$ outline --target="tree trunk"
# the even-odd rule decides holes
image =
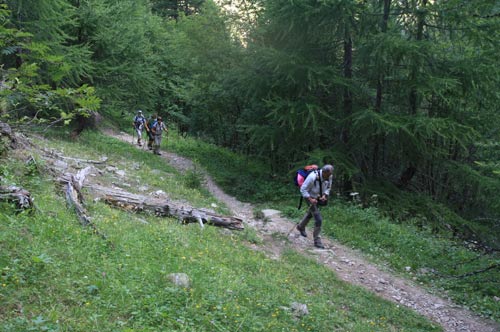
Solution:
[[[384,76],[383,69],[378,68],[379,74],[378,72],[376,95],[375,108],[375,112],[381,113],[383,93],[383,86]],[[378,170],[380,145],[382,142],[382,138],[378,134],[374,140],[374,146],[372,158],[372,176],[375,177],[378,175]],[[380,24],[381,33],[386,33],[387,31],[389,15],[390,12],[391,0],[380,0],[383,1],[383,13],[382,20]]]
[[[98,235],[105,239],[106,239],[106,236],[98,231],[97,226],[93,223],[84,206],[84,201],[83,196],[81,192],[85,178],[92,168],[90,166],[81,170],[75,175],[71,174],[67,175],[65,179],[61,182],[65,182],[65,189],[66,199],[69,206],[74,208],[78,216],[81,225],[85,227],[89,227],[93,230],[94,234]]]
[[[422,9],[416,9],[420,12],[417,13],[417,25],[416,40],[420,42],[423,38],[423,28],[425,24],[425,20],[426,16],[425,10],[428,0],[422,0]],[[409,99],[410,110],[411,114],[416,114],[418,106],[418,95],[417,90],[415,86],[411,88]],[[418,61],[413,67],[410,76],[410,84],[415,85],[415,82],[417,78],[417,73],[419,69],[419,65],[420,61]]]
[[[353,48],[352,39],[348,23],[345,23],[344,48],[344,77],[349,83],[352,79],[352,56]],[[352,113],[352,93],[349,86],[344,88],[343,105],[345,118],[349,118]],[[347,144],[349,140],[349,124],[346,124],[341,133],[343,143]]]
[[[128,211],[137,212],[144,212],[153,214],[164,217],[174,217],[185,223],[198,222],[203,227],[204,224],[228,228],[235,230],[243,230],[244,227],[241,219],[235,217],[219,215],[207,210],[194,208],[186,205],[185,203],[151,197],[130,193],[120,189],[109,188],[97,185],[89,185],[88,187],[93,194],[103,200],[110,205],[118,207]]]
[[[4,187],[6,186],[0,186],[0,201],[4,201],[16,203],[15,204],[18,209],[29,209],[33,207],[33,203],[30,192],[21,188],[14,186]]]
[[[353,46],[351,33],[347,22],[345,23],[344,42],[344,76],[347,81],[351,82],[352,78],[352,66]],[[344,118],[349,119],[352,113],[353,102],[352,97],[352,93],[349,86],[344,88],[343,103]],[[350,122],[348,121],[342,129],[341,136],[342,143],[347,146],[349,144],[350,134]],[[353,186],[352,183],[352,179],[344,175],[343,179],[343,183],[342,187],[345,192],[350,192]]]
[[[377,87],[376,98],[375,111],[378,113],[382,112],[381,111],[382,100],[384,75],[382,72],[379,67],[379,72],[377,82]],[[380,25],[381,31],[381,33],[386,33],[387,31],[389,15],[390,12],[391,0],[383,0],[383,6],[384,4],[382,20]]]
[[[243,220],[235,217],[219,215],[207,210],[194,208],[186,205],[186,203],[135,194],[119,189],[105,187],[95,184],[86,184],[85,187],[89,189],[93,196],[102,200],[111,205],[133,212],[144,212],[154,214],[158,216],[178,218],[182,223],[198,222],[202,227],[206,224],[237,230],[244,230]],[[83,198],[81,191],[86,175],[91,171],[91,165],[78,172],[77,175],[69,174],[65,174],[58,180],[66,185],[66,196],[68,203],[75,208],[75,209],[83,226],[91,226],[97,234],[97,228],[91,222],[83,206]]]

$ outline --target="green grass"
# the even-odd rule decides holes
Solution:
[[[274,331],[437,331],[441,329],[409,310],[385,301],[362,289],[339,281],[332,271],[293,252],[285,252],[279,261],[268,258],[262,253],[250,250],[245,243],[260,243],[251,231],[231,232],[215,227],[200,228],[197,224],[183,225],[172,219],[130,214],[99,202],[87,201],[87,208],[100,232],[108,236],[106,240],[81,227],[74,212],[66,208],[61,188],[47,177],[42,164],[37,169],[12,159],[2,159],[0,171],[4,183],[16,183],[33,193],[38,210],[32,213],[17,212],[5,202],[0,211],[0,325],[3,331]],[[140,183],[153,187],[167,183],[163,188],[176,197],[188,192],[198,206],[207,204],[214,200],[177,172],[157,161],[148,153],[137,153],[137,149],[90,132],[76,143],[53,141],[47,144],[75,157],[98,158],[104,153],[110,158],[109,163],[125,168],[139,163],[146,174],[153,173],[165,180],[137,174]],[[188,289],[175,287],[168,279],[168,273],[188,273],[192,284]],[[306,303],[310,314],[296,320],[289,308],[293,302]],[[146,220],[147,224],[139,223],[137,219]]]
[[[375,261],[388,265],[397,273],[420,282],[447,296],[482,315],[500,322],[500,288],[497,283],[500,278],[500,257],[498,252],[487,253],[473,248],[469,248],[469,244],[456,240],[446,228],[446,224],[457,226],[463,223],[456,215],[445,211],[438,212],[438,205],[429,206],[429,201],[414,196],[412,208],[420,212],[415,218],[407,218],[404,223],[387,217],[387,211],[380,211],[374,207],[367,209],[345,202],[340,199],[333,199],[329,206],[323,212],[325,222],[324,234],[362,251]],[[219,185],[242,201],[249,201],[260,207],[279,209],[293,220],[300,220],[305,210],[297,211],[299,194],[289,175],[281,173],[276,176],[256,159],[247,159],[223,149],[189,138],[172,137],[166,147],[178,153],[193,158],[198,155],[207,169],[213,175]],[[461,276],[486,269],[491,266],[497,266],[496,268],[469,276]],[[498,229],[490,229],[490,237],[498,237]],[[413,198],[405,195],[405,204]],[[403,212],[398,210],[398,217]]]

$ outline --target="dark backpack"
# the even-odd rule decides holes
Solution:
[[[310,173],[318,170],[318,166],[314,164],[311,164],[297,170],[294,176],[293,181],[294,179],[294,184],[300,189],[305,180]],[[302,204],[303,198],[301,194],[299,202],[298,209],[300,209]]]
[[[142,116],[136,115],[134,119],[134,124],[136,128],[139,128],[141,124],[145,122],[145,118]]]

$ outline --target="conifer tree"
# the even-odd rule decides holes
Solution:
[[[72,7],[63,1],[55,0],[43,2],[8,1],[2,12],[6,20],[2,22],[6,36],[10,39],[7,43],[7,47],[2,53],[2,80],[4,84],[1,93],[5,101],[2,105],[2,113],[11,121],[19,121],[25,124],[34,122],[55,124],[60,123],[69,123],[78,116],[86,117],[99,107],[99,99],[95,97],[93,87],[79,84],[81,76],[86,75],[89,67],[89,54],[85,48],[69,46],[68,42],[71,38],[65,33],[64,28],[72,24]]]
[[[81,43],[90,46],[91,50],[94,69],[90,79],[96,87],[98,93],[106,107],[104,111],[113,114],[130,114],[138,108],[142,108],[149,112],[154,112],[161,80],[159,66],[160,56],[164,47],[164,30],[160,19],[151,13],[148,1],[144,0],[104,1],[90,0],[84,2],[78,1],[77,22],[75,30]]]
[[[166,59],[168,65],[167,85],[166,89],[168,106],[168,112],[179,125],[183,131],[189,130],[192,134],[208,137],[216,143],[227,146],[236,146],[235,135],[237,131],[237,108],[231,92],[224,84],[227,74],[235,65],[239,47],[238,43],[231,35],[225,23],[223,15],[213,2],[207,1],[200,9],[200,15],[180,16],[178,20],[169,22]]]

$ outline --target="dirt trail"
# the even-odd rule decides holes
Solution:
[[[328,249],[322,250],[313,248],[311,235],[307,238],[302,237],[293,228],[296,222],[282,217],[277,213],[268,217],[266,221],[255,219],[253,215],[253,206],[247,203],[243,203],[223,192],[206,173],[205,176],[205,186],[218,200],[222,202],[237,216],[242,218],[247,226],[253,227],[264,240],[262,244],[251,246],[256,250],[260,250],[273,257],[279,259],[281,252],[286,249],[293,249],[333,270],[341,280],[363,287],[390,301],[406,306],[442,326],[445,331],[454,332],[500,332],[500,326],[494,322],[486,320],[469,311],[464,309],[448,300],[431,294],[427,291],[406,279],[395,276],[363,258],[361,254],[332,240],[323,237],[323,242]],[[169,152],[162,151],[161,158],[180,171],[184,171],[194,168],[193,163],[188,159]],[[107,134],[130,143],[132,138],[126,133],[115,133],[107,132]],[[281,237],[271,236],[280,233]]]

